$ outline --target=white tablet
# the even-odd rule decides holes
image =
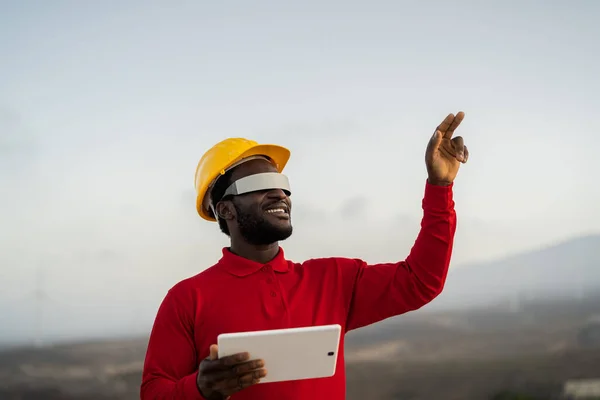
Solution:
[[[218,352],[219,358],[242,352],[248,352],[251,359],[264,359],[267,376],[261,380],[260,384],[264,383],[305,379],[329,377],[335,375],[341,331],[341,326],[337,324],[320,326],[234,333],[222,334],[218,336]]]

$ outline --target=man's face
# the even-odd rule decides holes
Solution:
[[[240,235],[250,244],[259,245],[265,245],[284,240],[291,236],[293,228],[291,222],[291,200],[280,188],[270,190],[258,191],[232,197],[231,202],[235,210],[235,215]],[[242,164],[233,171],[232,181],[257,173],[272,172],[278,172],[274,165],[265,160],[256,159]]]

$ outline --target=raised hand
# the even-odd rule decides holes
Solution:
[[[460,112],[455,115],[450,113],[436,129],[426,149],[425,160],[428,173],[428,180],[430,184],[446,186],[451,184],[454,180],[458,172],[461,163],[466,163],[470,154],[461,136],[452,137],[456,129],[460,124],[464,117],[464,112]]]

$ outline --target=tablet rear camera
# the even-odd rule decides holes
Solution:
[[[330,352],[329,351],[328,356],[333,356],[334,354],[334,352]]]

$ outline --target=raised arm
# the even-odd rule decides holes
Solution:
[[[347,331],[374,323],[393,316],[417,309],[433,300],[443,289],[450,262],[456,225],[456,217],[452,195],[452,186],[437,186],[427,183],[423,203],[424,213],[421,224],[421,229],[408,257],[402,262],[370,265],[361,260],[347,260],[351,265],[341,266],[348,272],[352,271],[353,282],[348,282],[351,292],[351,301],[348,308]]]
[[[464,117],[464,112],[456,115],[450,114],[437,128],[427,147],[425,158],[428,175],[422,206],[424,212],[421,224],[421,229],[408,257],[404,261],[369,265],[361,260],[339,260],[347,265],[342,265],[347,295],[347,314],[346,329],[350,330],[371,324],[387,318],[420,308],[434,299],[443,289],[448,271],[451,257],[456,226],[456,217],[453,198],[453,183],[461,163],[465,163],[468,158],[468,152],[461,137],[452,138],[453,133]]]

